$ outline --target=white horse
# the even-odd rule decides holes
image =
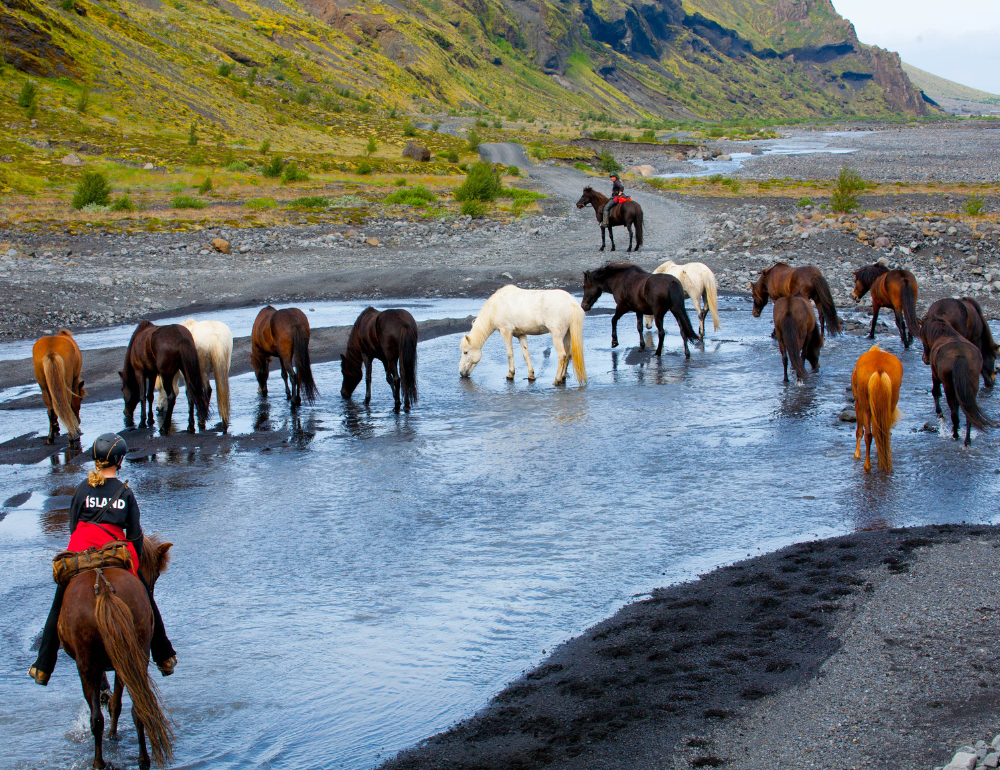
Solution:
[[[668,260],[657,267],[652,273],[659,274],[669,274],[679,279],[687,295],[693,300],[699,319],[699,336],[703,341],[705,333],[705,318],[711,311],[716,332],[722,328],[718,313],[716,280],[713,272],[704,263],[696,262],[679,265],[672,261]],[[651,329],[653,325],[653,316],[645,315],[645,329]],[[706,301],[703,309],[702,299]]]
[[[224,425],[228,427],[230,415],[229,386],[229,374],[233,342],[232,332],[226,324],[216,321],[203,321],[197,322],[193,319],[188,319],[181,324],[191,331],[197,350],[202,377],[207,397],[211,398],[212,390],[209,380],[210,373],[214,374],[216,385],[216,396],[219,415]],[[161,380],[158,376],[155,383],[158,390],[158,408],[162,408],[166,401],[166,394]],[[174,377],[173,388],[175,395],[179,392],[181,372]]]
[[[581,385],[586,382],[583,346],[584,312],[579,303],[568,292],[561,290],[525,290],[508,284],[496,292],[486,301],[468,334],[464,335],[460,343],[461,353],[459,372],[462,377],[468,377],[482,357],[482,347],[494,331],[499,331],[505,343],[509,362],[508,379],[513,379],[515,374],[512,340],[517,336],[528,370],[529,380],[534,380],[535,376],[528,352],[526,336],[551,333],[558,359],[558,363],[554,385],[565,384],[570,357],[573,362],[577,380]]]

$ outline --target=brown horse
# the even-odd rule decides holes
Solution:
[[[860,459],[860,447],[863,436],[866,444],[864,468],[866,472],[871,472],[870,448],[873,437],[876,443],[878,467],[881,471],[892,472],[891,430],[901,415],[897,407],[903,372],[902,363],[895,355],[881,350],[876,345],[860,356],[852,373],[852,390],[855,400],[855,409],[857,418],[855,459]]]
[[[591,204],[601,228],[602,244],[599,251],[605,251],[605,229],[609,231],[611,242],[611,252],[616,250],[613,233],[613,227],[618,226],[624,226],[629,231],[629,243],[628,252],[633,252],[633,225],[635,229],[635,248],[636,252],[643,244],[643,213],[639,203],[630,200],[617,205],[613,209],[609,217],[609,224],[607,228],[603,225],[603,209],[610,199],[588,186],[584,188],[582,197],[577,201],[576,206],[579,210]]]
[[[313,403],[317,391],[311,370],[309,352],[310,326],[304,312],[296,308],[277,310],[272,306],[267,306],[260,311],[253,325],[251,343],[251,362],[257,378],[261,394],[266,398],[268,393],[267,383],[271,356],[279,359],[287,398],[294,409],[301,404],[301,394],[303,390],[308,401]]]
[[[971,425],[983,429],[987,427],[997,427],[998,423],[988,418],[981,410],[976,400],[983,360],[979,349],[956,331],[951,325],[940,319],[928,319],[920,331],[925,347],[929,348],[928,358],[932,370],[933,386],[932,391],[938,416],[943,417],[940,401],[941,391],[943,385],[952,420],[953,439],[959,439],[959,407],[965,413],[966,419],[965,447],[971,444]]]
[[[584,296],[581,304],[584,311],[589,311],[604,291],[612,293],[616,302],[616,311],[612,318],[612,347],[618,347],[617,322],[625,313],[636,312],[640,350],[645,348],[643,336],[643,315],[653,315],[658,333],[658,343],[655,354],[661,356],[664,338],[663,318],[667,310],[674,315],[681,334],[686,358],[690,358],[688,341],[700,341],[691,324],[685,306],[685,293],[682,285],[678,279],[668,274],[652,274],[631,263],[610,263],[593,271],[584,271]]]
[[[381,312],[369,306],[359,316],[353,326],[345,354],[341,355],[341,364],[343,379],[341,395],[348,400],[362,378],[362,363],[365,368],[366,391],[365,404],[370,404],[373,358],[383,362],[387,380],[393,391],[396,412],[400,411],[402,391],[405,411],[409,411],[412,403],[417,401],[416,376],[416,360],[418,335],[416,322],[410,313],[401,309],[392,309]]]
[[[204,429],[209,405],[203,383],[197,350],[190,330],[178,323],[159,327],[146,320],[141,320],[133,334],[127,350],[124,368],[119,374],[122,380],[122,392],[125,403],[125,425],[131,428],[134,424],[133,414],[137,404],[141,405],[140,428],[153,427],[155,420],[153,404],[157,376],[169,384],[180,370],[184,375],[189,411],[188,431],[194,433],[194,413],[197,408],[199,428]],[[177,394],[170,388],[160,430],[163,435],[168,433]]]
[[[61,329],[57,335],[41,337],[34,345],[32,351],[35,376],[41,390],[43,401],[48,411],[49,429],[46,444],[53,445],[55,436],[59,435],[59,421],[61,420],[68,433],[70,447],[80,449],[80,433],[79,426],[81,401],[85,395],[84,382],[81,378],[82,358],[79,348],[69,330]]]
[[[951,298],[941,299],[932,304],[922,319],[923,324],[932,319],[941,320],[950,325],[960,334],[979,348],[983,359],[982,376],[986,387],[993,387],[996,375],[995,369],[997,353],[1000,348],[994,341],[990,328],[977,301],[966,296],[960,300]],[[930,349],[925,339],[922,359],[925,364],[929,364],[929,355]]]
[[[122,692],[126,687],[133,702],[132,713],[139,744],[139,767],[144,770],[151,766],[145,738],[148,733],[155,763],[161,767],[172,758],[173,735],[170,724],[161,707],[155,686],[151,682],[147,671],[153,625],[153,615],[145,587],[135,575],[124,569],[108,568],[102,570],[83,572],[72,579],[67,586],[58,622],[59,638],[63,649],[76,663],[84,694],[91,711],[91,725],[95,750],[93,767],[99,770],[105,767],[102,751],[104,719],[101,707],[101,692],[106,670],[115,670],[114,692],[109,709],[111,721],[108,739],[117,740],[117,727],[122,708]],[[171,543],[161,543],[153,537],[145,537],[140,568],[152,589],[161,572],[166,569]]]
[[[788,373],[788,364],[790,359],[798,381],[804,380],[807,375],[803,360],[808,360],[814,371],[819,369],[819,351],[823,346],[823,339],[820,334],[813,308],[806,299],[799,295],[778,298],[774,303],[773,316],[775,331],[775,336],[778,341],[784,368],[784,382],[789,382]]]
[[[880,309],[884,307],[892,307],[895,317],[896,325],[905,348],[909,347],[914,338],[914,333],[919,334],[919,325],[916,315],[916,304],[918,289],[916,278],[910,271],[898,269],[890,270],[879,262],[861,268],[855,272],[856,283],[852,295],[857,302],[870,290],[872,299],[873,317],[869,339],[875,339],[875,328]]]
[[[752,317],[759,317],[769,298],[777,298],[801,294],[815,303],[820,317],[820,326],[822,333],[838,334],[841,329],[841,323],[836,311],[829,285],[819,269],[813,266],[804,266],[792,269],[787,263],[779,262],[763,271],[759,279],[752,287],[753,301]]]

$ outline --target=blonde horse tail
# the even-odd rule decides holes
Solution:
[[[210,348],[210,357],[216,385],[216,394],[219,414],[223,423],[228,426],[230,416],[229,371],[231,363],[231,338],[227,340],[218,334],[212,336]],[[207,372],[203,374],[207,377]]]
[[[132,700],[136,716],[149,737],[154,761],[159,766],[163,766],[172,759],[174,735],[169,722],[161,707],[156,690],[148,676],[148,652],[142,649],[138,642],[132,612],[127,604],[110,591],[107,585],[97,594],[95,610],[95,619],[103,644],[117,676],[121,676]]]
[[[715,331],[722,330],[721,321],[718,312],[717,283],[713,272],[709,271],[705,277],[705,293],[707,301],[712,316]]]
[[[876,444],[879,468],[886,472],[892,471],[891,441],[891,431],[895,415],[891,402],[892,392],[892,383],[888,374],[883,371],[875,371],[868,380],[868,392],[873,436]]]
[[[79,423],[72,409],[70,398],[70,390],[66,383],[65,370],[65,365],[61,357],[50,350],[42,360],[44,374],[53,410],[66,429],[71,440],[75,439],[79,434]]]
[[[571,356],[573,363],[576,376],[579,383],[583,384],[587,382],[587,377],[585,367],[583,344],[584,311],[579,307],[574,308],[570,324],[571,348]]]

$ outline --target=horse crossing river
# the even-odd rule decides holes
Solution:
[[[749,300],[722,299],[722,327],[686,360],[675,328],[669,328],[662,359],[638,351],[634,324],[620,324],[621,347],[610,350],[610,315],[589,314],[584,325],[588,386],[553,387],[555,360],[548,336],[529,339],[537,380],[529,384],[524,366],[508,384],[505,346],[495,334],[470,380],[458,377],[458,334],[419,344],[419,405],[408,414],[394,414],[388,384],[376,376],[371,410],[340,397],[340,362],[313,366],[320,397],[300,410],[301,422],[287,446],[266,451],[164,452],[125,465],[123,475],[138,492],[145,528],[173,541],[173,564],[157,586],[157,598],[181,661],[174,676],[160,681],[163,700],[177,726],[177,767],[366,768],[478,709],[505,683],[542,659],[545,651],[653,587],[692,577],[725,562],[790,542],[864,528],[951,521],[992,521],[999,485],[996,431],[978,436],[970,448],[919,428],[934,418],[929,369],[921,364],[919,345],[903,352],[898,336],[884,332],[878,342],[903,360],[902,419],[893,432],[894,474],[865,474],[854,458],[854,425],[839,421],[855,359],[872,343],[849,334],[826,340],[819,371],[802,386],[783,385],[769,311],[752,320]],[[82,477],[83,464],[47,461],[37,466],[0,466],[0,660],[6,661],[0,686],[5,735],[1,767],[86,768],[92,755],[87,712],[72,661],[62,656],[47,690],[38,689],[24,674],[51,598],[50,557],[65,545],[67,493]],[[232,433],[282,428],[290,413],[279,391],[262,407],[252,373],[232,379]],[[119,401],[83,404],[84,441],[122,425]],[[47,424],[43,411],[0,412],[0,435],[7,437]],[[126,719],[120,743],[105,742],[107,761],[134,768],[137,749],[133,725]],[[995,397],[982,393],[983,409],[995,415]]]

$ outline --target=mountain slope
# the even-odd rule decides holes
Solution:
[[[935,75],[903,62],[902,67],[912,83],[934,100],[945,99],[961,100],[983,104],[995,104],[1000,105],[1000,95],[990,93],[957,83]]]

